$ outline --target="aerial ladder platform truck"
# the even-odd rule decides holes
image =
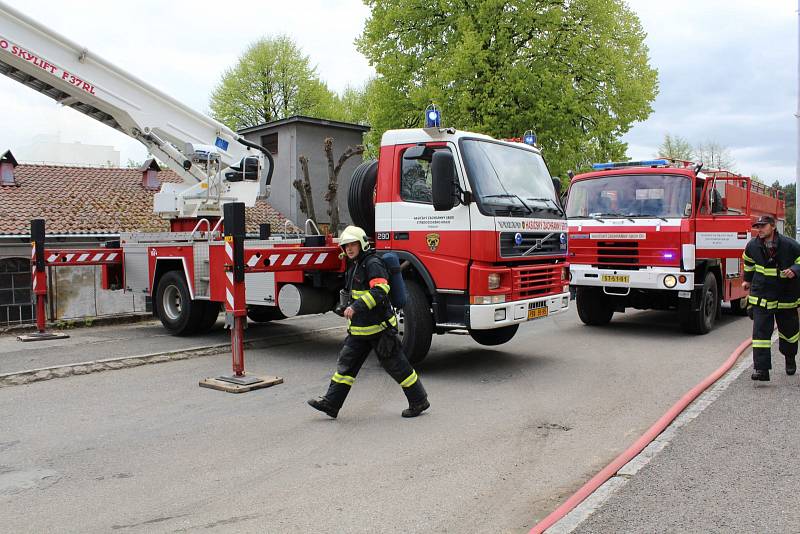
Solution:
[[[257,322],[331,311],[337,303],[345,266],[335,236],[312,235],[251,239],[246,236],[242,210],[269,196],[274,163],[269,151],[201,113],[195,111],[12,8],[0,2],[0,72],[143,143],[153,155],[183,178],[181,184],[164,183],[154,198],[154,212],[171,222],[169,233],[121,233],[119,247],[96,250],[55,249],[45,246],[43,221],[32,227],[32,265],[39,329],[44,330],[45,268],[75,265],[102,265],[104,288],[118,287],[152,296],[156,313],[167,330],[182,336],[210,329],[223,308],[232,336],[235,375],[243,375],[242,337],[247,318]],[[367,230],[378,253],[394,252],[401,261],[408,292],[407,304],[398,313],[404,348],[411,362],[421,361],[429,351],[432,335],[466,331],[480,344],[496,345],[510,341],[521,324],[565,311],[569,303],[566,256],[567,224],[555,184],[537,147],[532,143],[498,140],[441,126],[441,113],[426,113],[426,128],[387,131],[382,138],[378,161],[366,161],[355,170],[347,202],[353,221]]]

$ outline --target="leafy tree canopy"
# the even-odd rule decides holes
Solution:
[[[333,118],[334,114],[339,113],[338,97],[319,78],[309,59],[292,39],[284,35],[264,38],[252,44],[242,55],[236,65],[225,71],[219,84],[212,93],[210,107],[213,117],[236,130],[300,114],[323,118]]]
[[[650,66],[643,31],[636,15],[620,0],[364,0],[372,11],[357,45],[377,71],[377,77],[368,84],[366,93],[369,121],[373,128],[370,141],[374,145],[385,129],[422,126],[424,108],[433,101],[442,111],[446,125],[502,137],[518,137],[528,129],[535,130],[554,176],[599,161],[624,158],[626,146],[619,138],[637,121],[643,120],[652,112],[651,104],[657,92],[657,72]]]

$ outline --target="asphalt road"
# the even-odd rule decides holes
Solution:
[[[306,406],[305,399],[323,393],[334,365],[339,342],[331,338],[247,352],[249,372],[282,375],[286,384],[237,396],[197,387],[198,379],[230,370],[229,356],[216,356],[61,379],[0,389],[0,513],[5,531],[18,532],[399,532],[525,532],[633,441],[691,387],[717,367],[749,333],[750,320],[725,315],[716,330],[705,336],[683,335],[670,313],[640,312],[618,315],[608,328],[584,327],[573,311],[524,327],[513,341],[499,348],[481,348],[465,335],[437,337],[431,354],[419,369],[433,407],[419,418],[407,420],[399,416],[406,402],[399,387],[370,358],[337,420],[332,420]]]

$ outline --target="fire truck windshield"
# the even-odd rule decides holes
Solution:
[[[615,218],[643,217],[666,218],[687,217],[691,214],[692,204],[692,188],[690,178],[686,176],[665,174],[649,174],[645,175],[612,175],[575,181],[570,188],[566,214],[569,218],[592,217]]]
[[[460,144],[467,173],[480,209],[485,214],[497,216],[531,217],[542,218],[563,218],[563,213],[555,192],[548,168],[540,154],[528,149],[495,142],[473,139],[463,139]]]

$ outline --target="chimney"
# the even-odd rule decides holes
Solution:
[[[0,156],[0,186],[16,186],[18,184],[15,178],[14,169],[18,164],[10,150],[8,150]]]
[[[148,158],[139,169],[142,173],[142,185],[145,190],[151,190],[156,191],[160,190],[161,182],[157,175],[157,173],[161,170],[155,159],[156,158]]]

